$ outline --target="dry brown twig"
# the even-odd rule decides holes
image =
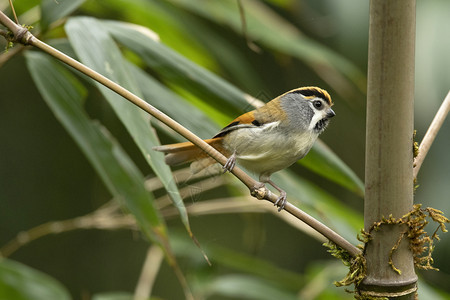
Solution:
[[[418,154],[414,162],[413,177],[416,178],[424,160],[438,132],[442,126],[450,110],[450,90],[441,105],[432,122],[420,144]]]
[[[129,229],[137,230],[137,226],[134,218],[130,215],[125,215],[120,211],[120,207],[117,201],[110,201],[98,209],[91,213],[77,218],[60,221],[49,222],[42,224],[23,232],[21,232],[13,239],[3,246],[0,250],[0,257],[7,257],[23,246],[44,236],[52,234],[58,234],[74,230],[83,229],[97,229],[106,230]]]
[[[93,229],[104,230],[117,230],[121,229],[132,230],[139,230],[135,220],[131,215],[122,213],[119,203],[111,198],[111,200],[91,213],[76,218],[58,221],[47,222],[22,232],[18,233],[16,237],[11,240],[0,248],[0,257],[8,257],[21,248],[36,240],[48,235],[65,233],[76,230],[89,230]],[[279,214],[269,205],[263,205],[255,206],[250,196],[216,199],[198,202],[186,205],[186,208],[190,216],[198,216],[215,214],[238,213],[246,212],[257,213],[266,213]],[[307,233],[319,241],[324,242],[324,237],[303,223],[294,221],[296,220],[292,215],[286,214],[279,216],[285,221],[295,227]],[[166,218],[171,218],[179,216],[178,210],[171,206],[162,209],[161,214]],[[159,203],[164,202],[164,196],[155,200],[158,206],[164,206]]]
[[[160,268],[162,262],[164,258],[164,253],[158,246],[153,245],[149,247],[144,264],[142,268],[141,274],[138,281],[133,298],[135,300],[140,300],[149,299],[150,295],[152,295],[152,288],[157,277],[157,274]]]

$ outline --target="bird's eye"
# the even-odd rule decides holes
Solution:
[[[318,109],[321,109],[323,104],[322,103],[321,101],[317,100],[313,102],[313,106]]]

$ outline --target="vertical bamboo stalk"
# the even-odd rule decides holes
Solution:
[[[399,218],[412,209],[413,199],[413,156],[412,152],[413,138],[414,61],[415,33],[415,0],[370,0],[370,7],[368,86],[366,145],[366,173],[365,178],[366,186],[364,214],[366,231],[374,223],[390,216]],[[362,292],[374,295],[392,298],[412,299],[416,286],[417,277],[414,271],[413,256],[408,247],[408,239],[404,238],[393,256],[394,266],[402,271],[400,275],[388,264],[390,251],[398,241],[400,236],[406,229],[401,225],[382,225],[379,231],[373,232],[373,238],[366,247],[367,275],[360,287]]]

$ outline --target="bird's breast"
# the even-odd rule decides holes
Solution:
[[[289,166],[306,155],[311,148],[318,136],[310,131],[287,132],[278,126],[270,128],[243,128],[229,133],[224,139],[224,147],[232,153],[235,152],[238,164],[258,174],[276,172]]]

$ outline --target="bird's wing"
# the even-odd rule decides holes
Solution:
[[[231,122],[218,133],[213,137],[215,138],[224,137],[229,133],[235,130],[243,128],[259,128],[278,124],[280,120],[276,120],[270,112],[269,106],[270,102],[265,106],[259,109],[248,112],[238,117]]]

